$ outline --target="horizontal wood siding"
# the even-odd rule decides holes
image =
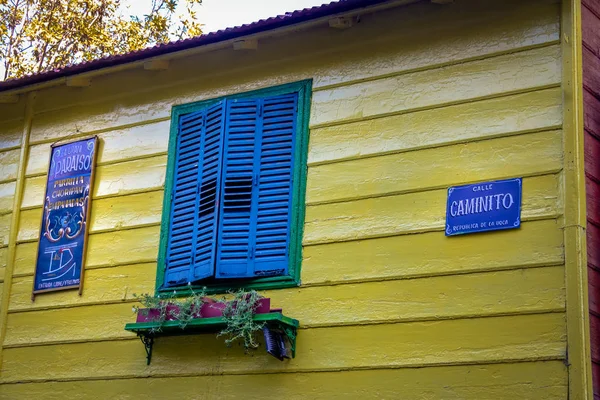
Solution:
[[[586,190],[587,212],[587,246],[590,312],[590,336],[592,352],[594,396],[600,398],[600,278],[600,205],[600,0],[583,0],[582,11],[583,55],[584,109]]]
[[[74,89],[62,86],[41,90],[36,101],[17,238],[9,305],[0,374],[0,398],[48,399],[76,394],[81,398],[194,398],[221,399],[274,397],[287,399],[374,398],[437,399],[566,399],[567,388],[562,176],[562,109],[559,1],[551,0],[494,2],[462,0],[443,6],[425,2],[363,16],[350,30],[334,30],[325,25],[260,41],[258,52],[243,53],[225,49],[172,61],[168,71],[125,71],[92,79],[91,87]],[[249,357],[238,347],[228,348],[213,334],[157,339],[151,366],[146,366],[143,346],[123,325],[135,319],[133,294],[154,291],[171,106],[308,78],[313,78],[301,287],[263,292],[285,313],[301,321],[296,358],[282,363],[260,351]],[[57,140],[97,134],[100,140],[83,294],[70,291],[42,294],[30,300],[50,145]],[[523,176],[522,228],[515,230],[448,238],[443,234],[447,186]],[[0,113],[0,173],[0,228],[0,273],[6,265],[6,247],[17,169],[22,117]]]
[[[508,400],[531,398],[532,393],[544,400],[564,400],[567,396],[567,387],[565,381],[566,367],[558,361],[493,364],[482,366],[478,365],[356,370],[334,372],[306,373],[302,372],[255,375],[231,375],[174,377],[138,378],[114,380],[106,379],[78,381],[6,385],[2,390],[7,399],[15,399],[30,397],[40,400],[54,399],[57,393],[77,393],[80,398],[128,398],[124,393],[136,393],[132,397],[160,399],[173,398],[192,398],[218,392],[218,399],[237,400],[243,392],[245,397],[272,398],[275,381],[278,398],[327,400],[335,398],[352,399],[392,399],[401,398],[415,400],[442,399],[446,400],[479,399]]]
[[[481,318],[454,319],[445,321],[415,322],[326,327],[300,330],[297,345],[303,355],[286,364],[263,356],[245,356],[242,348],[223,349],[222,339],[211,335],[162,338],[155,350],[152,365],[145,366],[144,351],[137,339],[117,340],[83,341],[4,349],[3,378],[4,382],[38,382],[50,379],[55,380],[96,378],[141,377],[150,373],[155,376],[262,373],[366,369],[388,367],[397,368],[452,364],[471,364],[511,362],[515,360],[551,360],[564,358],[565,334],[565,317],[559,313]],[[29,365],[47,365],[55,368],[30,368]],[[92,330],[103,329],[101,324]]]

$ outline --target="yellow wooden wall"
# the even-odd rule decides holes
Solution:
[[[0,398],[9,399],[98,398],[238,398],[327,399],[336,398],[451,399],[567,399],[565,290],[563,238],[561,49],[559,45],[560,3],[553,0],[496,2],[459,0],[445,7],[427,2],[364,16],[352,29],[341,31],[322,26],[261,41],[256,52],[235,52],[228,48],[173,61],[168,71],[129,70],[95,78],[89,88],[58,87],[40,90],[35,101],[13,267],[6,261],[13,199],[24,120],[24,101],[0,107],[0,278],[12,270],[5,338],[1,349]],[[146,366],[144,349],[136,337],[122,328],[134,319],[132,294],[154,290],[171,106],[308,78],[313,79],[306,219],[301,288],[264,292],[287,314],[301,321],[296,359],[283,363],[261,353],[246,357],[240,349],[228,349],[212,335],[158,339],[151,366]],[[56,140],[97,134],[101,137],[83,296],[71,291],[40,295],[31,302],[32,278],[50,144]],[[447,186],[523,176],[522,229],[448,238],[443,233]]]

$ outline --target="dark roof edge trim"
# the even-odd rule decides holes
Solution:
[[[391,0],[342,0],[337,2],[298,11],[282,16],[274,17],[249,24],[223,30],[192,38],[154,46],[146,49],[99,59],[37,74],[30,75],[17,79],[0,82],[0,92],[12,90],[92,71],[139,61],[146,59],[234,39],[306,22],[336,14],[353,11],[357,9],[389,2]]]

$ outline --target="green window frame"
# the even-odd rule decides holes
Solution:
[[[178,295],[184,296],[195,290],[206,287],[208,293],[220,293],[241,288],[247,289],[264,290],[299,286],[302,258],[302,241],[304,225],[308,145],[309,139],[309,126],[312,80],[304,80],[278,86],[180,105],[176,105],[172,107],[167,167],[165,181],[160,240],[158,256],[156,282],[155,290],[157,294],[177,291]],[[297,92],[298,98],[298,104],[296,118],[296,133],[294,147],[294,156],[291,212],[288,271],[286,275],[264,277],[242,278],[194,283],[190,286],[164,287],[167,251],[171,211],[171,197],[174,182],[177,142],[180,117],[188,114],[206,109],[224,100],[247,99],[260,97],[284,95]]]

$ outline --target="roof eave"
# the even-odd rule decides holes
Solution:
[[[108,57],[67,67],[57,70],[26,76],[18,79],[0,82],[0,93],[7,94],[17,94],[61,84],[68,78],[77,75],[84,75],[90,78],[96,76],[136,67],[149,59],[179,57],[194,53],[206,52],[231,45],[233,41],[251,37],[259,39],[268,36],[283,34],[291,30],[304,29],[320,24],[334,17],[355,15],[366,11],[371,12],[381,9],[395,7],[416,2],[421,0],[344,0],[334,3],[294,12],[288,15],[270,18],[250,24],[211,33],[197,37],[156,46],[142,50],[125,54]]]

